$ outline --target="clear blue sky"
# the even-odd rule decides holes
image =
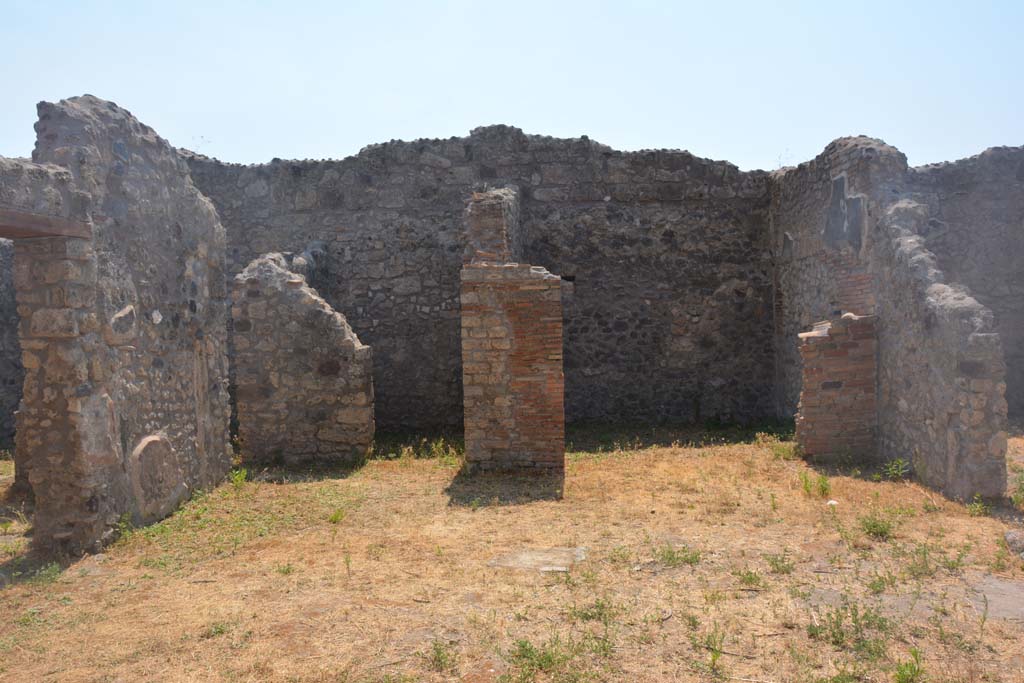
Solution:
[[[993,145],[1024,145],[1024,1],[740,3],[615,1],[407,2],[260,2],[0,0],[0,155],[28,156],[34,140],[35,102],[88,93],[118,102],[176,145],[235,162],[348,156],[367,144],[395,139],[464,135],[480,124],[507,123],[537,134],[590,137],[619,149],[676,148],[750,168],[774,168],[810,159],[835,137],[860,133],[882,138],[903,150],[914,165],[969,156]]]

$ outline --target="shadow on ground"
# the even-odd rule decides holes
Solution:
[[[12,486],[0,486],[0,558],[4,558],[0,565],[0,590],[20,583],[46,583],[57,579],[67,564],[66,558],[57,558],[30,549],[29,545],[32,533],[33,503],[31,495],[18,491]]]
[[[794,426],[792,421],[767,421],[742,425],[708,422],[703,424],[681,423],[667,423],[647,425],[607,423],[577,423],[567,426],[566,437],[566,451],[571,452],[592,452],[597,453],[621,450],[639,450],[656,447],[678,447],[693,448],[754,442],[758,434],[770,434],[784,441],[792,440]]]
[[[449,505],[474,508],[497,505],[518,505],[541,501],[561,501],[564,489],[564,474],[469,473],[462,467],[445,490],[449,497]]]

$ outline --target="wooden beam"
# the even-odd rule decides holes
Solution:
[[[46,215],[11,209],[0,208],[0,238],[13,239],[19,239],[39,237],[65,237],[88,238],[92,236],[91,224],[85,222],[63,217]]]

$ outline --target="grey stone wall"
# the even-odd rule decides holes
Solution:
[[[835,141],[814,161],[776,174],[771,213],[775,241],[777,402],[781,414],[789,413],[800,387],[799,358],[794,356],[793,332],[806,331],[811,323],[829,318],[838,310],[878,316],[878,452],[861,456],[860,460],[903,458],[911,460],[920,479],[951,496],[1000,495],[1005,485],[1006,413],[1003,348],[991,310],[974,298],[971,289],[944,270],[925,242],[938,223],[932,215],[947,202],[960,203],[953,188],[934,189],[937,181],[908,168],[901,152],[876,139],[852,138]],[[1003,216],[1004,222],[1021,221],[1024,213],[1010,202],[989,201],[987,211]],[[1013,175],[1004,169],[993,187],[1003,187]],[[949,261],[963,259],[950,253]],[[1013,248],[1013,237],[1004,246]]]
[[[512,242],[524,260],[573,280],[564,302],[566,409],[568,420],[755,419],[772,415],[771,260],[767,228],[768,174],[740,172],[731,164],[700,159],[685,152],[653,151],[623,154],[585,138],[566,140],[524,135],[519,129],[496,126],[474,130],[469,137],[376,145],[341,161],[275,161],[261,166],[232,166],[189,154],[188,158],[195,184],[216,204],[229,235],[230,266],[235,273],[261,252],[299,250],[314,239],[325,243],[331,281],[317,289],[336,310],[344,311],[356,334],[374,348],[377,425],[421,427],[461,424],[462,410],[458,288],[464,238],[461,223],[464,198],[481,184],[519,187],[522,234]]]
[[[878,140],[861,136],[835,140],[816,158],[797,167],[776,172],[773,177],[770,216],[774,270],[775,399],[778,415],[791,416],[795,412],[801,389],[801,364],[797,335],[810,329],[814,323],[831,319],[836,312],[851,312],[862,316],[874,311],[874,288],[867,268],[870,261],[868,225],[878,211],[873,201],[879,187],[891,185],[906,173],[906,160],[899,151]]]
[[[125,514],[140,525],[162,517],[194,491],[217,483],[229,467],[227,391],[225,237],[213,206],[191,185],[187,167],[174,149],[126,111],[109,102],[86,96],[39,105],[38,140],[32,160],[66,168],[77,193],[91,198],[92,237],[15,240],[15,280],[26,381],[17,432],[16,464],[25,469],[36,499],[35,545],[77,552],[105,542]]]
[[[308,284],[304,276],[292,271],[284,255],[272,252],[253,261],[233,280],[232,297],[237,408],[242,454],[248,460],[259,463],[282,462],[289,465],[322,464],[354,464],[367,456],[374,436],[374,420],[371,348],[361,343],[341,314],[333,310]]]
[[[84,219],[88,210],[90,198],[85,194],[74,189],[70,172],[66,169],[51,164],[36,164],[24,159],[9,159],[0,157],[0,222],[4,221],[5,212],[18,211],[33,216]],[[15,430],[15,413],[21,399],[24,371],[22,365],[20,346],[17,339],[18,317],[15,300],[13,246],[10,242],[0,239],[0,448],[12,448]],[[17,480],[19,488],[27,487],[25,472],[20,471]]]
[[[1005,369],[1000,335],[994,332],[992,312],[973,298],[964,286],[947,283],[933,254],[927,250],[921,233],[929,221],[929,207],[905,198],[889,205],[874,227],[872,268],[878,296],[879,340],[879,447],[884,459],[899,457],[911,460],[918,478],[954,498],[969,499],[975,495],[1002,496],[1006,488]]]
[[[1011,414],[1024,415],[1024,148],[992,148],[979,155],[955,162],[912,169],[910,181],[919,201],[930,206],[929,221],[920,228],[928,250],[935,254],[939,267],[951,281],[965,284],[976,299],[994,312],[994,328],[1002,338],[1007,367],[1007,399]]]
[[[15,303],[13,273],[13,244],[9,241],[0,239],[0,450],[13,449],[15,429],[14,413],[21,398],[23,375],[20,346],[17,339],[18,317]]]

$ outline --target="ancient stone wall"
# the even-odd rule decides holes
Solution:
[[[779,412],[786,415],[800,386],[800,361],[791,338],[818,320],[829,320],[836,312],[873,313],[878,317],[878,459],[909,458],[922,480],[952,496],[999,495],[1005,482],[1005,433],[1004,366],[999,335],[995,334],[992,312],[972,297],[968,288],[943,274],[933,254],[924,245],[931,222],[927,201],[936,199],[921,190],[921,181],[898,150],[868,137],[836,140],[816,160],[776,175],[771,213],[776,263],[776,329]]]
[[[228,230],[233,273],[264,251],[297,251],[317,239],[325,244],[330,282],[317,289],[336,310],[344,311],[358,337],[373,347],[377,425],[421,427],[462,424],[462,397],[459,331],[459,273],[465,241],[461,217],[465,197],[480,184],[520,187],[521,232],[510,239],[510,248],[524,262],[539,265],[571,281],[564,304],[566,411],[569,420],[751,420],[772,415],[771,263],[766,218],[768,174],[741,172],[730,164],[701,159],[684,152],[654,151],[622,154],[585,138],[566,140],[526,135],[514,128],[497,126],[474,130],[469,137],[373,145],[342,161],[276,161],[262,166],[233,166],[189,155],[194,182],[214,201]]]
[[[920,227],[927,249],[936,256],[938,265],[950,282],[959,282],[969,287],[971,295],[994,312],[994,328],[1001,336],[1007,366],[1007,399],[1011,414],[1024,415],[1024,254],[1024,148],[1004,148],[990,149],[979,155],[955,162],[912,169],[910,182],[917,200],[929,206],[929,221]]]
[[[813,330],[799,334],[803,380],[796,420],[796,438],[803,454],[817,461],[870,462],[878,460],[877,437],[877,415],[876,320],[873,316],[859,316],[847,313],[815,325]]]
[[[89,196],[74,190],[70,172],[58,166],[34,163],[23,159],[8,159],[0,157],[0,225],[6,226],[4,233],[8,236],[28,237],[32,235],[25,228],[52,228],[67,220],[83,221],[88,209]],[[15,413],[21,400],[24,371],[22,366],[20,346],[18,342],[18,314],[15,300],[13,246],[9,241],[0,239],[0,448],[12,448],[15,429]],[[29,218],[30,225],[13,231],[11,217],[14,212]],[[27,488],[26,472],[21,468],[18,475],[18,488]]]
[[[15,429],[14,415],[21,397],[23,377],[20,346],[18,342],[18,316],[15,302],[13,272],[13,244],[9,241],[0,239],[0,451],[13,448]]]
[[[999,149],[953,164],[910,170],[899,151],[873,138],[841,138],[808,163],[768,175],[672,151],[617,152],[585,138],[563,140],[527,135],[506,125],[475,129],[468,137],[374,145],[345,160],[233,166],[188,153],[170,160],[150,151],[171,149],[142,125],[125,121],[117,107],[83,97],[66,105],[43,107],[36,161],[0,163],[0,219],[7,195],[24,204],[73,206],[82,197],[96,201],[97,231],[90,251],[68,240],[49,243],[53,274],[31,271],[51,296],[85,301],[77,336],[102,339],[111,354],[136,350],[81,392],[106,392],[116,406],[139,382],[138,360],[154,356],[157,370],[167,366],[172,351],[191,355],[206,372],[195,384],[221,382],[217,354],[223,343],[206,332],[222,312],[216,217],[187,176],[213,200],[228,230],[228,274],[235,274],[260,253],[282,251],[309,254],[308,280],[373,348],[377,423],[386,427],[459,425],[463,408],[459,274],[468,241],[462,227],[463,198],[482,185],[508,188],[512,199],[495,203],[495,217],[519,216],[518,229],[506,234],[507,257],[561,275],[566,417],[571,421],[744,420],[793,415],[802,383],[797,334],[841,311],[877,315],[881,457],[912,457],[927,479],[947,491],[990,490],[1001,453],[1004,371],[1014,407],[1022,402],[1020,243],[1024,149]],[[161,418],[189,392],[174,371],[141,394],[164,397],[150,414]],[[152,436],[131,406],[121,450]],[[96,265],[95,283],[73,281],[79,275],[65,249]],[[2,179],[12,169],[26,178],[50,178],[44,189]],[[220,387],[211,405],[200,405],[199,413],[212,416],[221,408]],[[938,392],[927,402],[909,400],[926,386]],[[62,314],[46,313],[40,320],[59,328]],[[63,116],[64,131],[52,128],[52,116]],[[190,430],[187,416],[173,439]],[[46,309],[69,308],[56,298]]]
[[[906,172],[905,158],[895,149],[878,140],[862,137],[837,139],[813,160],[774,175],[770,220],[773,239],[776,366],[776,410],[781,417],[795,413],[801,387],[801,364],[797,336],[818,322],[828,320],[838,313],[871,314],[875,309],[874,288],[869,272],[868,227],[875,211],[875,196],[881,186],[889,186]]]
[[[930,221],[928,207],[905,198],[890,205],[874,227],[872,268],[878,300],[879,338],[879,439],[882,458],[909,458],[919,479],[953,497],[967,499],[975,495],[1002,496],[1006,485],[1005,366],[1000,335],[994,332],[992,312],[973,298],[963,285],[947,284],[935,258],[926,248],[922,233]]]
[[[31,165],[17,182],[2,178],[4,189],[31,187],[20,194],[57,204],[64,183],[73,185],[72,201],[89,205],[89,236],[15,239],[15,272],[22,353],[26,375],[17,428],[16,467],[29,481],[37,503],[33,542],[38,546],[73,551],[94,547],[108,539],[124,517],[145,524],[165,515],[197,489],[217,483],[229,467],[224,233],[213,207],[190,183],[186,165],[166,142],[118,106],[87,96],[39,105],[38,140]],[[28,209],[29,226],[55,222]],[[59,178],[41,178],[39,169],[63,167]]]
[[[353,464],[365,458],[371,446],[374,432],[371,348],[360,343],[343,316],[331,308],[307,283],[303,276],[290,270],[285,256],[271,253],[255,260],[234,278],[232,315],[234,336],[237,409],[242,452],[245,459],[260,463],[311,464]]]

